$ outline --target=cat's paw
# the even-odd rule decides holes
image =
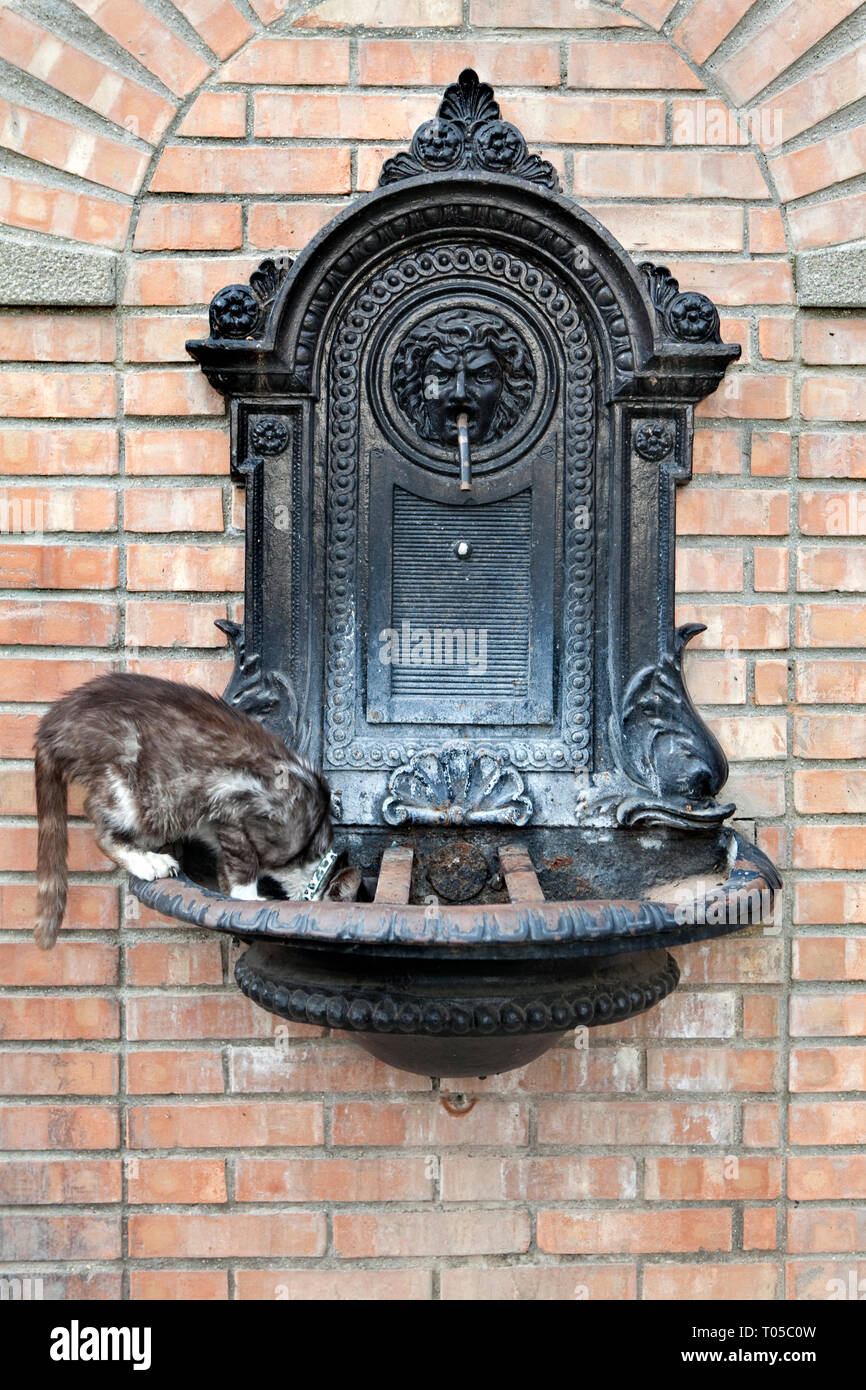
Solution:
[[[258,888],[257,880],[251,882],[246,884],[239,884],[233,885],[230,891],[230,896],[235,899],[250,901],[255,901],[262,900]]]
[[[146,881],[150,881],[170,877],[176,874],[180,868],[178,862],[173,856],[156,852],[138,851],[128,851],[126,867],[132,875]]]

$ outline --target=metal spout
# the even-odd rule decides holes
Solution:
[[[467,414],[464,412],[457,416],[457,427],[458,447],[460,466],[460,490],[471,490],[472,485],[471,476],[471,463]]]

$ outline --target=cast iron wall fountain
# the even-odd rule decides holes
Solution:
[[[231,407],[233,475],[248,491],[244,628],[225,623],[237,661],[225,698],[262,719],[325,767],[345,858],[338,901],[235,903],[189,877],[132,886],[150,907],[250,942],[235,971],[242,991],[281,1017],[349,1030],[370,1053],[408,1070],[445,1075],[485,1074],[526,1064],[572,1027],[614,1022],[653,1006],[678,984],[668,946],[728,932],[764,911],[780,881],[768,858],[724,824],[735,808],[715,799],[728,774],[724,753],[697,714],[682,680],[682,649],[700,626],[674,627],[674,488],[690,477],[693,405],[715,389],[740,348],[721,342],[717,310],[703,294],[682,291],[664,266],[637,265],[590,215],[561,194],[556,173],[501,116],[491,89],[466,70],[404,152],[385,162],[378,189],[338,214],[296,260],[268,259],[246,284],[228,286],[210,304],[210,336],[188,348]]]

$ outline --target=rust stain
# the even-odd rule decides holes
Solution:
[[[468,1115],[474,1108],[477,1103],[477,1097],[468,1101],[463,1097],[455,1097],[453,1101],[445,1096],[441,1096],[441,1103],[449,1115],[456,1117]]]

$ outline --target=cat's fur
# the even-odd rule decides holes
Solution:
[[[332,844],[328,785],[314,767],[258,722],[198,688],[139,675],[118,673],[94,679],[57,702],[40,721],[36,739],[36,785],[38,828],[38,913],[34,939],[46,950],[54,944],[65,910],[67,886],[67,785],[74,781],[86,788],[85,813],[94,824],[99,848],[118,865],[143,880],[166,877],[179,869],[171,847],[187,838],[203,841],[215,852],[220,890],[235,897],[258,898],[257,877],[265,873],[289,897],[300,895],[313,867]]]

